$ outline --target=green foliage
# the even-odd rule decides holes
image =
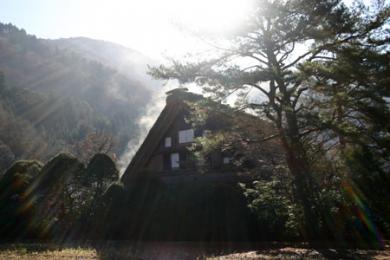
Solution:
[[[286,193],[286,189],[281,182],[277,180],[271,181],[256,181],[253,186],[254,187],[243,186],[245,195],[248,199],[251,210],[255,213],[260,224],[263,227],[262,232],[273,234],[276,234],[278,239],[287,238],[291,239],[299,237],[299,228],[302,227],[302,216],[298,206],[291,199],[291,195]]]
[[[354,42],[332,49],[336,58],[331,58],[327,61],[319,61],[309,62],[302,66],[302,71],[307,78],[315,76],[317,80],[307,82],[312,85],[312,92],[310,98],[306,103],[313,110],[308,112],[307,127],[316,127],[329,130],[327,134],[331,141],[339,142],[344,147],[348,144],[370,144],[378,152],[377,156],[385,157],[389,155],[389,145],[388,141],[390,112],[386,98],[390,97],[388,89],[390,68],[388,58],[389,53],[386,49],[386,45],[365,43],[365,38],[358,39]]]

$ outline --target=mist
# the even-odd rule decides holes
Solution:
[[[162,85],[160,89],[156,89],[151,99],[150,105],[146,106],[146,110],[140,117],[137,121],[139,135],[135,139],[131,139],[128,143],[125,151],[119,158],[117,164],[121,177],[141,145],[163,109],[164,109],[166,96],[166,92],[178,86],[177,82],[169,81]]]

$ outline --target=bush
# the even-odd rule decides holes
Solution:
[[[31,186],[38,175],[42,167],[41,163],[37,161],[17,161],[7,170],[0,180],[0,238],[3,240],[9,240],[26,239],[36,237],[39,232],[39,228],[35,220],[35,216],[38,212],[37,205],[37,198],[31,190]]]
[[[292,201],[289,197],[281,182],[274,179],[269,181],[256,181],[250,186],[243,185],[244,193],[248,200],[249,206],[252,212],[256,215],[263,239],[271,240],[296,239],[300,236],[299,232],[299,228],[303,223],[299,222],[302,218],[302,209]]]

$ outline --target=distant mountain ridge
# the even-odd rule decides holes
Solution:
[[[148,87],[154,88],[160,86],[161,82],[154,80],[151,76],[147,75],[147,65],[156,65],[158,62],[135,50],[123,46],[119,44],[101,40],[96,40],[84,37],[77,37],[73,38],[63,38],[55,40],[49,40],[59,48],[71,50],[84,57],[91,60],[94,60],[109,66],[117,70],[122,74],[130,78],[137,78],[142,79],[142,82]]]
[[[111,136],[115,142],[113,150],[116,154],[122,153],[129,141],[137,137],[139,129],[137,125],[138,118],[143,114],[153,94],[153,88],[159,85],[145,74],[145,65],[153,61],[140,53],[112,43],[85,38],[79,38],[52,40],[38,39],[13,25],[0,23],[0,74],[4,74],[0,79],[0,150],[11,154],[7,158],[22,159],[36,159],[45,160],[63,150],[78,153],[84,151],[75,151],[76,144],[85,141],[90,134],[96,133]],[[0,154],[0,172],[2,167]]]

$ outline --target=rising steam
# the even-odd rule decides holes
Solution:
[[[133,157],[143,142],[149,131],[155,122],[157,118],[163,109],[165,105],[165,93],[176,86],[176,84],[172,82],[167,82],[164,87],[157,91],[157,92],[152,98],[150,102],[150,106],[148,106],[144,114],[139,119],[137,123],[139,127],[139,134],[137,138],[130,140],[124,153],[119,157],[118,164],[121,176],[123,174]]]

